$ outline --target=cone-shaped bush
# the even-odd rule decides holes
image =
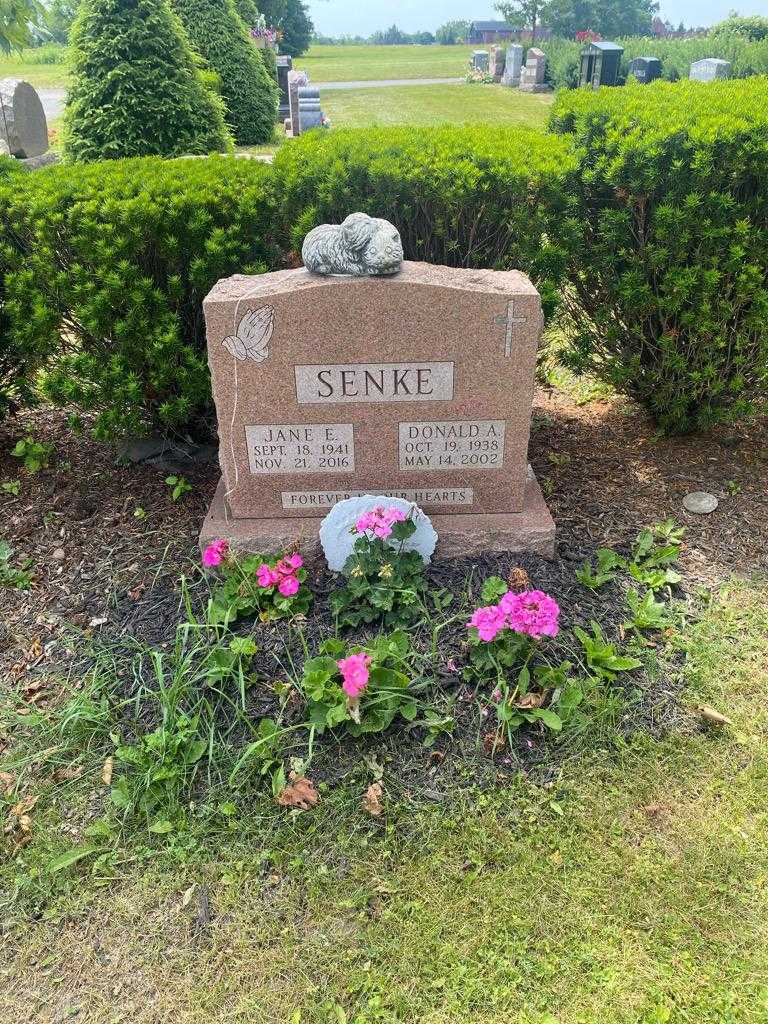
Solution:
[[[74,83],[68,95],[65,119],[65,151],[70,160],[81,161],[151,155],[170,156],[206,153],[232,145],[224,120],[222,101],[207,87],[182,26],[166,0],[83,0],[70,36]]]
[[[244,24],[235,11],[232,0],[173,0],[174,6],[183,23],[193,47],[220,77],[222,94],[227,110],[226,119],[239,145],[256,145],[268,142],[272,139],[276,120],[278,93],[276,83],[270,79],[263,62],[248,36]]]

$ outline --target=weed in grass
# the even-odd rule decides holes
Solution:
[[[186,478],[182,475],[170,475],[165,478],[165,482],[171,489],[171,498],[174,503],[179,501],[184,495],[192,491],[192,486]]]
[[[25,559],[20,568],[15,567],[10,563],[13,556],[13,548],[5,541],[0,539],[0,586],[12,589],[26,590],[31,586],[32,578],[31,568],[33,564],[32,559]]]
[[[47,467],[55,449],[54,444],[49,442],[37,442],[30,434],[19,440],[11,451],[11,455],[21,460],[24,466],[30,474],[34,474]]]

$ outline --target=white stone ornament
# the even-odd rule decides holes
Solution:
[[[273,334],[275,314],[274,308],[270,306],[266,306],[253,310],[248,310],[240,321],[236,335],[225,338],[222,343],[224,348],[237,359],[242,360],[250,359],[256,362],[263,362],[269,355],[269,342]]]
[[[341,225],[323,224],[311,230],[304,239],[302,250],[302,258],[307,269],[314,273],[327,276],[390,276],[400,271],[404,254],[400,234],[394,225],[382,218],[373,218],[362,212],[357,212],[349,215]]]
[[[321,545],[330,569],[337,572],[342,571],[359,535],[354,530],[356,523],[364,513],[378,506],[400,509],[416,523],[416,532],[402,545],[405,551],[417,551],[428,565],[437,543],[437,534],[429,518],[417,505],[404,499],[382,495],[364,495],[343,500],[334,505],[321,524],[319,534]],[[399,547],[400,542],[389,539],[392,547]]]

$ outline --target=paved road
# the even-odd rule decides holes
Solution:
[[[346,90],[397,86],[449,84],[456,84],[465,80],[461,78],[429,78],[427,79],[388,79],[384,80],[314,83],[322,90]],[[47,119],[51,120],[60,116],[63,112],[66,94],[66,90],[59,88],[37,88]]]

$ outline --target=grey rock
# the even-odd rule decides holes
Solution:
[[[711,513],[717,508],[719,503],[717,497],[707,492],[697,491],[686,494],[683,500],[683,505],[686,510],[692,513],[705,515]]]
[[[302,258],[307,269],[320,275],[359,276],[382,276],[395,274],[401,269],[403,254],[402,242],[398,230],[388,221],[358,212],[347,217],[341,225],[320,225],[308,233],[303,243]]]
[[[119,456],[133,463],[141,463],[163,452],[166,446],[166,441],[162,438],[140,438],[129,440],[120,445],[118,452]]]
[[[24,170],[31,171],[37,170],[59,163],[61,158],[57,153],[49,151],[39,156],[19,159],[18,163]]]
[[[16,79],[8,78],[0,81],[0,137],[4,138],[12,155],[22,158],[39,157],[49,149],[46,115],[37,92],[29,83]]]

